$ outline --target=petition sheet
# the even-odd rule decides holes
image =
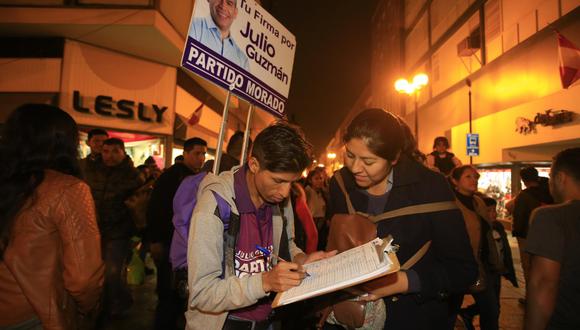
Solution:
[[[280,294],[275,301],[274,305],[283,305],[325,293],[334,291],[351,286],[355,284],[361,283],[389,272],[398,270],[398,261],[396,265],[393,262],[394,253],[385,253],[390,245],[386,248],[376,249],[383,244],[383,240],[378,238],[368,243],[343,252],[333,257],[321,260],[308,264],[304,265],[304,269],[311,275],[304,279],[300,285]],[[381,254],[385,254],[384,258]]]

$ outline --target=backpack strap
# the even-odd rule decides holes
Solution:
[[[215,214],[217,216],[222,220],[224,226],[224,230],[228,230],[229,228],[230,222],[231,208],[227,201],[214,191],[212,191],[213,194],[217,204]]]
[[[223,248],[222,273],[220,277],[225,279],[225,272],[229,269],[233,272],[235,261],[235,248],[238,234],[240,227],[240,220],[239,216],[232,212],[229,204],[218,194],[214,191],[212,191],[217,203],[214,213],[222,222],[224,227],[223,236],[224,243]]]
[[[420,204],[404,207],[390,211],[374,216],[368,216],[369,220],[375,223],[385,220],[393,218],[407,215],[429,213],[447,210],[452,210],[458,208],[455,201],[444,201],[442,202],[437,202]]]
[[[290,255],[289,242],[288,244],[289,239],[287,230],[288,220],[284,214],[284,210],[285,208],[279,205],[277,205],[278,212],[279,212],[283,222],[282,232],[280,240],[278,255],[282,258],[286,260],[292,260],[292,256]]]
[[[355,208],[353,206],[349,195],[345,187],[343,179],[341,174],[340,171],[337,171],[334,176],[335,177],[338,184],[345,197],[349,214],[355,214],[356,212]]]

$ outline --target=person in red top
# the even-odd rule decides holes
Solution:
[[[311,253],[317,251],[318,239],[318,231],[311,212],[307,203],[305,191],[299,183],[293,183],[291,195],[293,209],[295,214],[295,244],[307,253]]]

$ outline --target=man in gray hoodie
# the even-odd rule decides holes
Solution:
[[[188,329],[268,329],[272,323],[271,312],[272,292],[281,292],[300,284],[305,275],[302,264],[336,254],[319,251],[306,256],[293,242],[293,214],[287,199],[292,183],[300,178],[302,172],[310,163],[310,146],[298,129],[283,123],[277,123],[266,128],[256,138],[251,155],[246,164],[222,173],[218,176],[209,173],[201,184],[189,231],[188,258],[189,304],[186,314]],[[215,198],[222,198],[229,206],[232,212],[228,219],[221,219]],[[276,261],[275,254],[293,262]],[[265,254],[261,250],[268,250],[273,255]],[[228,223],[228,228],[224,229],[224,223]]]

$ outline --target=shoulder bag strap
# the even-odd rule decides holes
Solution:
[[[339,186],[345,197],[349,214],[355,214],[356,212],[353,206],[349,195],[345,187],[343,179],[341,174],[340,171],[337,171],[334,176]]]
[[[431,241],[427,241],[416,253],[403,264],[400,268],[402,270],[407,270],[409,269],[419,261],[426,253],[430,247],[431,243]]]
[[[444,201],[442,202],[438,202],[428,203],[413,205],[397,209],[390,211],[374,216],[369,216],[369,220],[375,223],[392,218],[406,215],[428,213],[449,210],[457,209],[458,208],[455,201]]]
[[[419,204],[401,208],[378,215],[369,217],[369,219],[375,223],[380,221],[389,219],[400,216],[433,212],[456,209],[458,208],[455,201],[445,201],[443,202],[439,202]],[[427,241],[419,250],[400,267],[403,271],[409,269],[413,266],[426,254],[430,247],[432,241]]]

